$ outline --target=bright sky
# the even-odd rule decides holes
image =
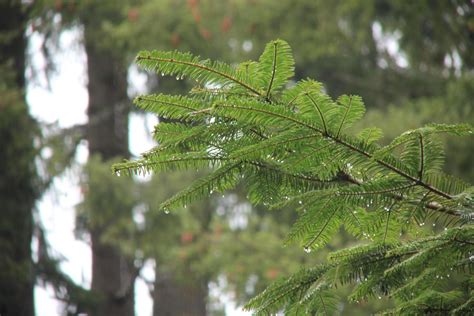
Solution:
[[[60,49],[54,56],[57,67],[57,73],[50,79],[51,89],[46,89],[46,80],[39,75],[37,83],[28,83],[27,96],[31,114],[41,122],[56,123],[61,127],[67,127],[87,122],[86,110],[88,99],[86,87],[86,56],[81,43],[79,30],[64,31],[60,38]],[[77,283],[89,289],[91,280],[91,251],[88,244],[75,238],[74,233],[75,205],[81,201],[81,195],[78,185],[79,170],[69,170],[66,174],[55,180],[53,187],[38,204],[40,220],[46,231],[48,240],[55,256],[64,260],[61,264],[61,269]],[[130,116],[130,143],[130,149],[132,154],[136,155],[149,149],[152,145],[148,132],[157,121],[152,117],[144,117],[137,115]],[[36,286],[35,291],[36,312],[38,316],[48,316],[61,315],[62,309],[60,303],[54,297],[53,288]],[[152,301],[144,280],[138,279],[135,284],[136,294],[136,316],[147,316],[152,314]],[[32,57],[32,69],[44,69],[45,61],[39,50],[41,43],[41,37],[36,34],[30,35],[29,53]],[[228,296],[223,294],[215,285],[211,290],[212,295],[219,296],[226,306],[226,314],[231,316],[248,315],[237,308]],[[88,154],[86,146],[81,144],[76,159],[80,163],[84,163],[87,159]],[[148,280],[154,280],[154,271],[153,266],[150,262],[142,271],[142,275]],[[133,89],[140,92],[140,84],[143,88],[144,80],[136,71],[132,71],[133,81],[139,85]],[[31,68],[26,75],[31,75]]]

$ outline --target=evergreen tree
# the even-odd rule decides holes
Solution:
[[[39,178],[34,166],[36,150],[34,143],[35,134],[38,132],[36,123],[29,114],[25,99],[25,54],[26,44],[25,31],[29,15],[25,7],[18,1],[2,1],[0,6],[0,143],[2,148],[0,152],[0,292],[0,315],[34,316],[33,288],[34,284],[34,273],[31,246],[33,231],[33,211],[38,192]]]
[[[289,80],[294,74],[294,60],[289,45],[281,39],[268,43],[258,62],[245,62],[235,67],[222,63],[201,59],[188,53],[152,51],[142,51],[137,57],[138,65],[154,72],[194,80],[198,83],[189,96],[151,95],[138,97],[135,102],[139,107],[171,120],[156,126],[155,135],[160,145],[145,153],[140,160],[115,164],[112,169],[117,175],[213,167],[213,171],[163,203],[161,207],[166,212],[216,191],[223,192],[242,182],[246,185],[251,202],[277,208],[292,205],[300,215],[287,237],[287,242],[299,242],[306,252],[321,248],[343,227],[364,243],[331,253],[326,263],[301,271],[286,279],[281,279],[247,304],[247,308],[263,315],[285,309],[287,314],[316,313],[327,314],[338,306],[333,288],[348,283],[356,284],[350,296],[355,301],[386,295],[396,297],[396,311],[406,313],[445,313],[464,314],[473,308],[472,283],[474,232],[470,219],[473,211],[472,186],[442,172],[444,152],[438,138],[438,134],[469,135],[474,131],[470,125],[429,124],[403,133],[384,147],[376,142],[382,135],[380,128],[370,127],[355,135],[350,127],[364,116],[365,108],[361,98],[354,95],[343,95],[334,100],[325,94],[321,83],[307,79],[288,87]],[[444,226],[441,232],[429,232],[419,229],[430,221]]]
[[[102,48],[96,38],[99,19],[88,19],[84,17],[80,20],[84,24],[85,43],[88,65],[88,85],[89,103],[87,112],[89,120],[86,135],[90,155],[96,155],[105,161],[120,157],[128,157],[129,153],[128,140],[128,119],[127,74],[126,67],[120,56],[111,56],[110,51]],[[131,222],[131,208],[126,208],[130,205],[125,202],[117,206],[112,213],[107,212],[101,203],[89,204],[87,227],[90,233],[92,252],[92,282],[91,289],[100,295],[101,299],[92,315],[118,315],[129,316],[134,315],[134,284],[137,273],[132,256],[125,255],[118,246],[104,241],[104,236],[117,214]],[[102,193],[102,197],[106,196],[108,189],[103,182],[91,182],[88,189],[96,194]],[[111,186],[120,186],[117,182]]]
[[[77,129],[72,128],[58,133],[48,126],[37,121],[31,117],[25,98],[28,78],[24,72],[30,60],[27,55],[27,30],[30,22],[39,17],[42,5],[38,3],[25,3],[15,0],[0,3],[0,77],[0,141],[3,149],[0,155],[0,203],[1,207],[0,244],[1,259],[0,264],[0,315],[34,315],[35,309],[33,287],[37,284],[47,284],[53,288],[58,299],[65,302],[65,310],[82,312],[84,307],[94,302],[94,297],[88,295],[88,291],[75,284],[70,277],[64,274],[59,267],[60,260],[52,255],[41,224],[37,219],[35,204],[49,188],[54,177],[63,172],[74,156]],[[54,153],[51,157],[46,158],[41,155],[42,148],[53,149]],[[42,128],[49,130],[43,134]]]
[[[381,69],[376,61],[386,57],[383,52],[378,52],[371,30],[374,21],[380,21],[384,27],[408,13],[418,11],[439,11],[439,6],[425,2],[416,10],[408,6],[398,5],[388,6],[378,1],[374,11],[373,2],[359,1],[331,2],[323,1],[299,1],[295,3],[268,1],[226,1],[217,3],[210,1],[159,1],[137,2],[139,1],[113,3],[60,1],[48,1],[60,11],[64,18],[75,20],[79,16],[91,24],[89,38],[96,48],[103,49],[115,61],[128,55],[135,47],[157,45],[162,49],[173,47],[195,51],[210,57],[231,60],[238,56],[252,56],[259,51],[261,40],[275,37],[275,33],[290,39],[292,44],[298,47],[297,61],[300,68],[296,70],[296,79],[313,74],[324,80],[326,89],[331,96],[346,91],[361,93],[370,105],[385,104],[387,99],[394,103],[405,95],[411,96],[432,91],[443,91],[430,81],[437,82],[438,78],[431,75],[429,84],[415,84],[405,76],[414,69],[401,73],[389,60],[389,67]],[[409,26],[404,26],[402,36],[418,35],[418,29],[427,22],[415,17]],[[107,238],[107,240],[120,246],[129,242],[126,236],[114,235],[115,239]],[[170,86],[171,80],[160,80],[160,89],[183,87],[183,81],[178,81],[179,85]],[[110,85],[105,95],[123,94],[123,83],[119,92]],[[463,3],[459,2],[448,11],[441,7],[443,14],[456,15],[454,8]],[[431,14],[436,23],[442,22],[441,14]],[[249,42],[254,46],[249,51],[242,46]],[[464,36],[456,39],[459,45],[464,46]],[[394,30],[398,30],[398,22],[388,26]],[[115,81],[123,81],[123,69]],[[126,67],[120,62],[116,63],[116,69]],[[411,60],[413,68],[417,68],[416,59]],[[108,225],[111,231],[117,231],[115,225]],[[102,191],[91,189],[88,193],[98,193]],[[410,42],[416,46],[419,40],[415,39]],[[162,227],[161,222],[155,222],[156,226]],[[97,76],[104,71],[94,71]],[[176,263],[169,263],[171,267],[176,267]],[[105,220],[97,216],[96,221]],[[423,82],[427,80],[426,76],[422,76]],[[163,287],[171,287],[170,282]],[[392,21],[394,14],[399,16]],[[91,180],[95,175],[89,174]],[[315,47],[314,42],[320,43]],[[165,266],[161,271],[167,270]]]
[[[117,53],[117,46],[104,45],[102,38],[104,38],[103,23],[107,22],[112,23],[122,19],[121,8],[115,2],[44,1],[38,10],[42,19],[39,23],[42,27],[41,31],[45,37],[45,50],[63,30],[73,26],[78,26],[82,29],[84,37],[84,46],[87,57],[88,122],[86,126],[80,126],[81,133],[78,138],[87,140],[91,163],[85,169],[86,174],[82,182],[83,187],[87,193],[78,213],[77,231],[90,237],[92,256],[92,269],[91,290],[94,296],[87,306],[87,312],[93,315],[134,315],[134,284],[138,271],[134,265],[133,254],[125,254],[118,245],[106,239],[110,229],[116,232],[121,228],[111,229],[119,215],[121,220],[132,223],[130,200],[124,199],[108,205],[102,203],[109,196],[121,196],[113,194],[119,192],[124,185],[131,187],[131,183],[120,181],[110,181],[106,178],[98,179],[88,171],[98,172],[101,161],[111,161],[118,157],[124,158],[129,156],[128,137],[129,100],[127,94],[127,72],[128,62],[125,54]],[[123,239],[131,238],[127,231],[121,229]],[[61,15],[60,26],[52,17],[57,14]],[[123,1],[121,5],[127,5],[127,1]]]

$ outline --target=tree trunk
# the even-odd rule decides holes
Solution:
[[[31,256],[31,243],[33,222],[32,217],[32,212],[37,194],[35,187],[37,177],[34,166],[35,153],[33,142],[35,127],[35,123],[29,114],[24,96],[25,90],[25,56],[26,40],[24,34],[27,21],[27,16],[22,8],[21,1],[7,1],[0,2],[0,55],[0,203],[0,315],[4,316],[11,315],[25,316],[34,315],[33,289],[34,279]]]
[[[184,269],[178,271],[175,267],[169,266],[160,267],[160,262],[159,257],[155,259],[156,263],[154,288],[153,295],[153,316],[169,316],[173,315],[182,316],[207,316],[208,284],[209,277],[205,275],[196,275],[191,268],[195,260],[201,260],[209,249],[207,248],[201,251],[199,256],[187,259]],[[213,214],[213,208],[209,198],[205,201],[191,206],[186,210],[189,211],[188,216],[193,216],[200,224],[203,235],[210,233],[210,225]]]
[[[153,295],[154,306],[153,307],[153,316],[206,316],[207,286],[207,282],[199,281],[191,281],[195,278],[187,279],[186,284],[182,284],[175,279],[171,273],[160,273],[158,268],[155,280]]]
[[[104,161],[118,157],[124,158],[129,156],[128,143],[128,121],[129,101],[127,95],[127,75],[125,67],[122,62],[114,58],[111,53],[98,48],[98,44],[87,38],[94,31],[93,27],[85,23],[85,38],[88,63],[88,88],[89,98],[88,115],[89,119],[87,137],[90,155],[100,155]],[[100,299],[100,303],[91,314],[96,315],[134,316],[134,282],[136,273],[133,264],[133,259],[123,255],[118,247],[103,242],[102,237],[107,227],[103,225],[96,225],[92,224],[90,230],[92,249],[92,291],[96,293]],[[92,217],[96,214],[100,214],[101,209],[92,210]],[[90,220],[94,224],[94,217]],[[89,190],[95,190],[91,186]]]

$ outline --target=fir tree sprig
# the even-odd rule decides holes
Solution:
[[[246,184],[250,201],[276,208],[291,205],[300,215],[288,235],[287,242],[298,242],[308,252],[325,245],[342,227],[366,244],[332,253],[326,264],[303,270],[295,275],[277,282],[251,301],[246,307],[260,316],[283,310],[288,315],[313,314],[331,314],[338,303],[333,287],[350,283],[354,285],[351,297],[355,302],[376,296],[391,295],[398,301],[394,313],[425,313],[430,312],[461,314],[473,306],[472,287],[453,290],[446,286],[447,282],[469,282],[474,265],[473,187],[442,172],[444,153],[438,134],[473,135],[474,129],[468,124],[431,124],[404,133],[384,147],[376,142],[384,135],[379,128],[371,127],[355,135],[348,129],[364,117],[365,107],[361,98],[354,95],[344,95],[334,100],[325,93],[321,83],[309,79],[298,82],[288,89],[287,85],[294,72],[294,62],[289,45],[284,41],[278,40],[268,43],[258,62],[246,62],[236,66],[201,59],[188,53],[149,51],[140,52],[137,58],[138,65],[159,74],[191,78],[199,83],[188,96],[152,95],[139,97],[134,101],[139,107],[169,120],[159,124],[153,132],[159,146],[142,155],[141,159],[113,165],[113,172],[135,174],[183,169],[208,169],[209,173],[161,205],[166,211],[190,203],[215,191],[223,192],[241,183]],[[428,219],[444,228],[440,234],[432,232],[422,239],[417,234]]]

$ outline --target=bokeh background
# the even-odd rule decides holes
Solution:
[[[200,56],[232,63],[258,58],[266,42],[278,38],[289,41],[297,62],[295,81],[309,77],[322,82],[328,94],[334,97],[344,93],[362,95],[369,112],[359,128],[376,125],[384,130],[384,143],[405,130],[433,122],[445,123],[474,122],[474,6],[471,0],[340,0],[135,0],[0,0],[0,315],[169,315],[246,315],[240,307],[273,280],[324,260],[328,251],[356,243],[344,230],[322,251],[306,253],[296,245],[283,246],[286,233],[297,215],[290,209],[268,211],[264,205],[252,206],[247,202],[244,190],[213,194],[208,199],[169,214],[161,212],[157,205],[200,175],[196,172],[184,172],[142,177],[115,177],[109,169],[113,162],[135,157],[155,145],[150,134],[159,119],[138,111],[131,102],[136,95],[151,92],[186,93],[193,83],[142,72],[133,65],[133,58],[139,50],[148,49],[189,51]],[[474,179],[474,144],[471,140],[446,138],[446,170],[472,183]],[[341,287],[340,315],[369,315],[393,304],[389,297],[356,304],[345,299],[348,289]]]

